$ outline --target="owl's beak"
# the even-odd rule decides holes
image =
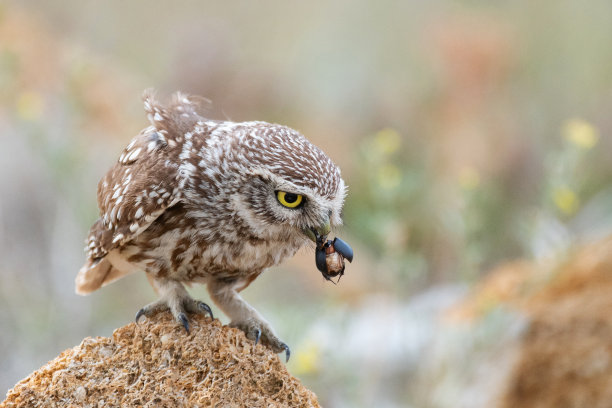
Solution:
[[[317,243],[323,240],[323,242],[331,230],[331,226],[328,218],[324,223],[319,226],[315,228],[305,228],[302,230],[305,235],[314,242]]]

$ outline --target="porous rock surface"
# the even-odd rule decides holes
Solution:
[[[169,313],[161,313],[139,324],[131,323],[114,331],[111,338],[100,337],[84,339],[80,345],[65,351],[12,388],[0,407],[116,407],[120,406],[171,407],[319,407],[316,396],[290,375],[277,355],[262,345],[255,346],[241,331],[221,325],[220,321],[192,315],[190,335],[170,317]]]

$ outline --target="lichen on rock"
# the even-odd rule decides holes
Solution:
[[[97,407],[120,406],[170,407],[186,406],[193,407],[319,407],[316,396],[289,373],[277,355],[262,345],[255,346],[241,331],[221,325],[220,321],[200,316],[191,316],[192,327],[189,334],[166,313],[161,313],[153,319],[144,321],[139,324],[131,323],[114,331],[111,338],[100,337],[84,339],[81,344],[64,352],[19,383],[7,393],[7,398],[0,407]]]

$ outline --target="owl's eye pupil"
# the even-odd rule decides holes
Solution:
[[[287,203],[291,204],[296,202],[298,198],[298,195],[293,193],[286,193],[284,197],[284,198]]]
[[[303,202],[303,196],[299,194],[280,191],[276,191],[276,195],[277,199],[281,205],[288,208],[295,209],[299,207]]]

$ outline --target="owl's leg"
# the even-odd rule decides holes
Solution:
[[[168,279],[149,278],[156,291],[160,295],[160,299],[147,305],[138,311],[135,319],[137,323],[142,316],[149,317],[162,311],[169,310],[177,321],[189,332],[189,325],[187,313],[194,313],[213,316],[211,309],[206,303],[193,299],[188,293],[182,283],[177,281]]]
[[[288,346],[278,338],[268,322],[238,294],[235,284],[230,284],[217,280],[212,279],[206,284],[211,298],[220,309],[231,319],[230,326],[237,328],[245,332],[247,338],[251,339],[257,344],[260,339],[265,344],[269,346],[274,352],[279,353],[284,351],[286,354],[286,361],[288,361],[290,356],[290,350]]]

